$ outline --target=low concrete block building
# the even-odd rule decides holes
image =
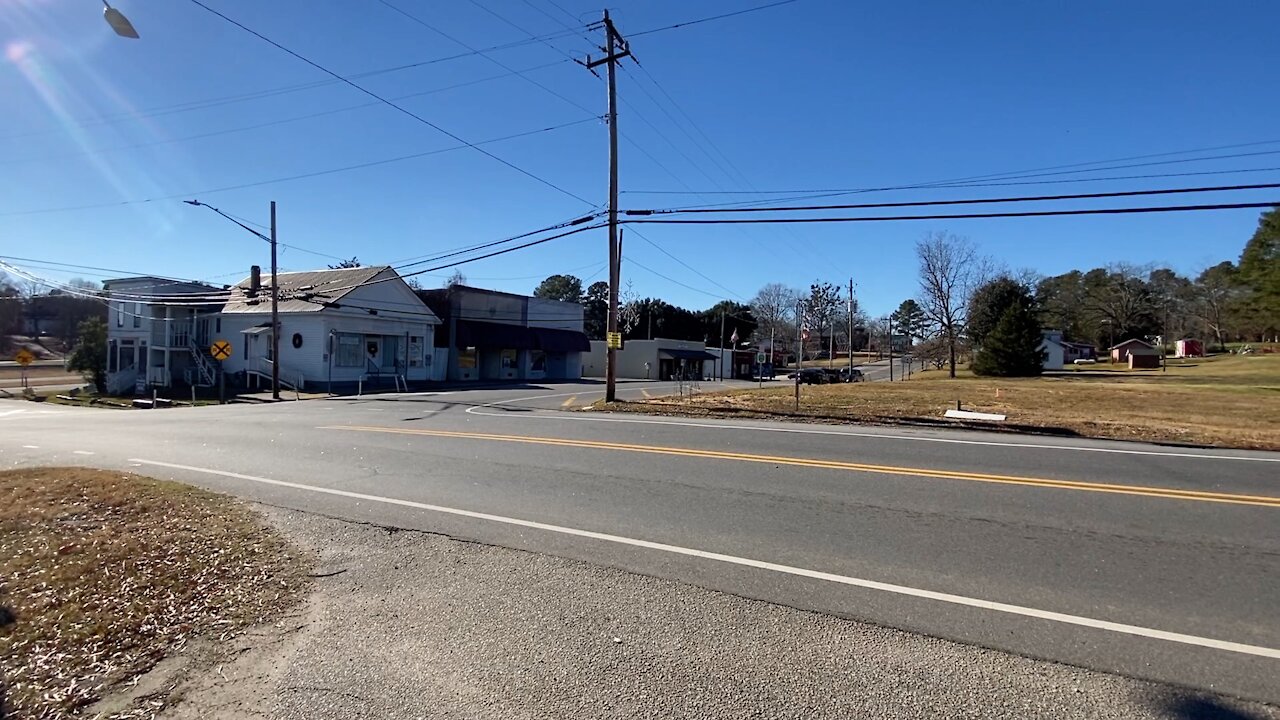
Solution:
[[[627,379],[673,380],[678,379],[696,380],[709,379],[714,376],[717,356],[708,350],[703,342],[656,338],[649,340],[627,340],[617,354],[617,377]],[[584,358],[583,377],[604,377],[606,369],[606,342],[592,340],[590,353]]]

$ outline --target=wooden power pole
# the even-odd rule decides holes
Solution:
[[[607,122],[609,129],[609,194],[608,217],[609,265],[609,295],[607,329],[607,340],[617,337],[619,322],[620,254],[618,224],[618,142],[617,115],[616,65],[619,60],[630,55],[629,46],[617,31],[610,18],[608,10],[604,10],[603,23],[605,34],[605,45],[600,49],[606,54],[602,59],[592,60],[589,56],[583,64],[590,70],[602,64],[607,66],[607,91],[608,97]],[[606,364],[606,403],[616,400],[616,349],[610,340],[607,347]]]
[[[280,377],[279,344],[280,326],[278,312],[279,289],[278,282],[276,201],[270,201],[270,237],[271,259],[271,302],[272,330],[271,334],[272,356],[272,392],[273,400],[280,400]]]

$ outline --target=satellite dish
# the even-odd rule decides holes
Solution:
[[[140,36],[129,20],[118,10],[112,7],[104,0],[104,18],[116,34],[122,37],[134,39],[138,39]]]

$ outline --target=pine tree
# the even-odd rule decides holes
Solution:
[[[996,324],[986,336],[982,346],[975,358],[972,367],[974,373],[981,376],[1020,377],[1037,376],[1042,372],[1045,353],[1041,350],[1042,334],[1039,322],[1032,308],[1019,302],[1007,307]]]

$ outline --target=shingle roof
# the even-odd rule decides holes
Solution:
[[[364,267],[281,273],[277,273],[280,299],[278,305],[279,312],[293,313],[319,311],[325,307],[322,303],[335,301],[354,290],[354,286],[368,282],[380,273],[387,270],[389,266],[362,266]],[[261,290],[254,298],[248,295],[251,278],[245,278],[232,288],[230,298],[221,312],[228,313],[257,313],[270,311],[270,274],[264,272],[261,279]]]

